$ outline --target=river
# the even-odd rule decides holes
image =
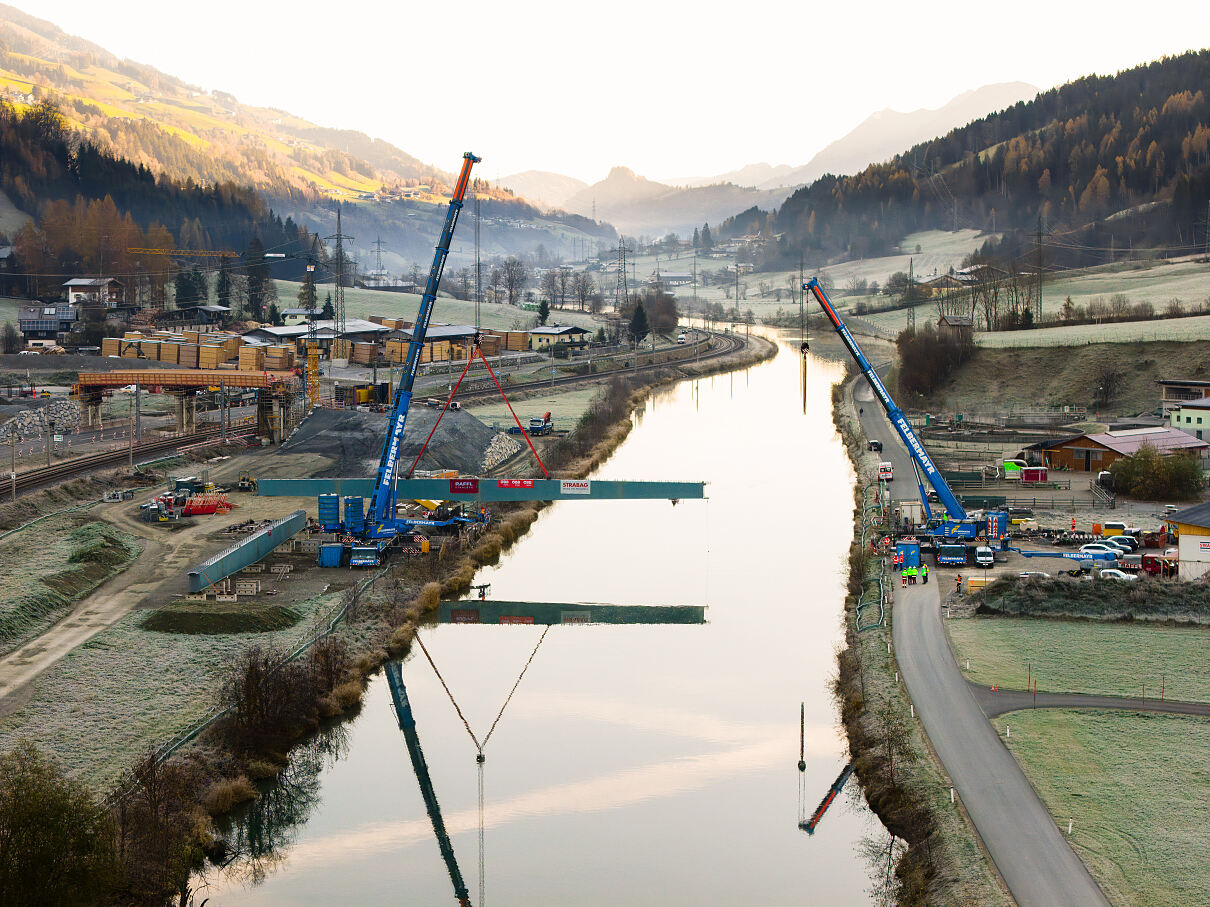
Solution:
[[[852,472],[830,418],[830,387],[842,374],[838,363],[809,357],[804,414],[797,343],[786,343],[777,358],[744,371],[679,384],[650,398],[628,439],[593,478],[707,480],[709,501],[563,503],[547,509],[522,542],[474,582],[489,582],[493,599],[624,604],[705,604],[706,624],[552,626],[484,750],[486,902],[501,905],[867,903],[870,883],[859,842],[886,833],[853,795],[838,798],[812,838],[797,827],[801,796],[811,813],[844,764],[844,746],[829,688],[842,635],[843,574],[851,531]],[[381,672],[371,682],[360,714],[296,755],[286,776],[233,829],[247,855],[208,877],[197,896],[213,905],[456,903]],[[461,872],[478,904],[478,784],[474,745],[430,664],[417,647],[402,668],[417,727]],[[540,626],[442,625],[423,629],[423,640],[471,727],[482,740],[540,637]],[[806,776],[797,772],[801,702],[806,709]]]

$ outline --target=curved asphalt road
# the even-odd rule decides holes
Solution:
[[[953,581],[951,572],[937,569],[934,583],[895,589],[893,637],[897,660],[910,696],[933,747],[1014,899],[1023,907],[1107,905],[1108,901],[1070,846],[986,716],[954,661],[941,621],[939,587]],[[863,377],[855,383],[857,405],[863,409],[861,420],[866,436],[884,441],[883,458],[894,463],[898,498],[915,497],[915,483],[907,455]]]
[[[1028,691],[1002,689],[994,692],[984,686],[972,684],[968,682],[970,691],[983,712],[990,719],[1010,712],[1038,708],[1111,709],[1190,715],[1210,717],[1210,703],[1151,699],[1144,700],[1140,697],[1124,697],[1090,694],[1040,692],[1035,695]]]

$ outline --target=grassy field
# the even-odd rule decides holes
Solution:
[[[988,236],[964,229],[955,233],[944,231],[927,231],[906,236],[901,246],[902,252],[895,255],[840,263],[806,271],[807,277],[823,272],[831,277],[837,289],[842,291],[853,278],[884,283],[896,271],[906,271],[912,258],[917,275],[947,272],[950,267],[959,267],[963,259],[985,241]],[[740,300],[739,307],[745,311],[750,307],[759,319],[772,316],[778,308],[790,309],[789,287],[798,282],[798,269],[747,274],[740,280],[748,286],[747,297]],[[659,255],[658,262],[661,271],[692,272],[693,256],[691,251],[674,256]],[[706,286],[698,284],[698,300],[717,302],[729,307],[734,303],[725,296],[730,285],[714,284]],[[639,256],[633,259],[637,279],[643,283],[656,271],[656,256]],[[699,276],[704,270],[719,274],[731,261],[699,256],[697,264]],[[772,294],[762,299],[759,294],[759,284],[766,281],[774,290],[781,289],[783,298],[779,301]],[[681,287],[676,294],[683,301],[692,298],[692,287]],[[897,325],[902,325],[903,313],[898,313]],[[837,295],[838,300],[854,301]],[[919,245],[921,253],[914,252]]]
[[[977,618],[947,621],[947,628],[960,668],[970,659],[969,678],[976,683],[1024,690],[1031,675],[1040,691],[1091,693],[1139,697],[1144,683],[1148,698],[1159,698],[1162,685],[1167,699],[1210,702],[1210,628],[1194,627],[1147,626],[1136,623],[1106,623],[1022,618]]]
[[[1200,377],[1210,374],[1210,351],[1204,343],[1167,342],[1101,343],[1076,348],[1042,347],[1019,349],[982,349],[959,369],[930,397],[919,404],[924,408],[943,412],[972,412],[1007,409],[1013,405],[1029,408],[1077,405],[1108,414],[1135,414],[1159,408],[1158,378],[1176,375]],[[1094,404],[1099,366],[1110,359],[1124,365],[1122,387],[1107,407]],[[1178,325],[1198,319],[1179,319],[1168,324]],[[1018,332],[1022,335],[1041,332]]]
[[[76,603],[137,556],[141,546],[137,539],[83,513],[51,517],[0,541],[0,653],[11,651],[34,638],[67,614]]]
[[[278,631],[250,634],[243,626],[226,635],[195,632],[197,627],[182,614],[169,618],[172,609],[131,613],[75,650],[39,677],[30,703],[0,721],[0,751],[20,737],[30,737],[39,748],[51,752],[68,772],[102,788],[113,783],[138,755],[163,744],[207,715],[215,703],[215,693],[227,664],[253,642],[285,648],[311,634],[339,601],[342,593],[332,592],[290,606],[300,620]],[[160,630],[144,629],[144,620],[151,620]]]
[[[580,417],[599,393],[598,388],[585,388],[567,392],[548,394],[534,394],[514,403],[514,409],[524,425],[531,416],[540,416],[546,412],[551,412],[555,427],[560,430],[574,428]],[[465,408],[489,426],[498,425],[502,431],[514,423],[504,402],[497,397],[465,404]]]
[[[1086,307],[1095,298],[1107,302],[1115,294],[1125,294],[1131,303],[1148,302],[1160,313],[1172,299],[1178,299],[1187,311],[1210,302],[1210,268],[1198,262],[1156,263],[1133,262],[1110,265],[1080,271],[1048,281],[1043,288],[1043,312],[1046,317],[1057,315],[1069,295],[1075,305]],[[1194,340],[1210,338],[1210,316],[1195,316],[1185,318],[1111,324],[1046,328],[1030,331],[994,332],[976,334],[977,343],[988,347],[1077,346],[1090,343],[1138,340]],[[905,309],[866,316],[874,325],[898,331],[905,325]],[[935,303],[930,302],[916,307],[917,324],[937,318]]]
[[[1205,858],[1210,846],[1210,771],[1203,756],[1210,748],[1210,721],[1191,717],[1121,712],[1043,710],[1007,714],[995,722],[1003,737],[1005,723],[1011,726],[1011,738],[1005,740],[1062,831],[1073,820],[1072,844],[1113,904],[1177,907],[1206,905],[1210,881],[1210,865]]]
[[[417,313],[420,295],[350,288],[345,291],[347,316],[368,319],[372,314],[414,321]],[[488,328],[524,330],[536,323],[536,313],[505,305],[482,304],[480,325]],[[474,303],[440,295],[434,308],[434,323],[474,324]],[[570,324],[595,330],[599,326],[588,313],[559,310],[551,313],[548,323]],[[280,308],[295,307],[301,283],[280,280],[276,282]],[[329,288],[321,285],[318,289],[321,304]]]

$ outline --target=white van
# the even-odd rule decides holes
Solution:
[[[991,568],[994,564],[994,554],[992,548],[985,546],[980,546],[975,549],[975,565],[981,568]]]
[[[889,482],[893,480],[893,464],[887,461],[882,461],[878,467],[878,480]]]

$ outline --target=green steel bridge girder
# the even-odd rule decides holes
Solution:
[[[496,479],[462,478],[450,479],[417,478],[397,480],[398,500],[458,501],[479,503],[541,501],[634,500],[705,500],[705,482],[533,479]],[[258,479],[257,495],[308,497],[331,493],[369,498],[373,491],[374,480],[370,478],[308,478],[304,479]]]

